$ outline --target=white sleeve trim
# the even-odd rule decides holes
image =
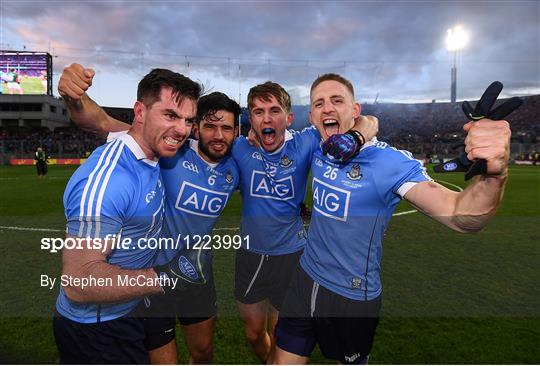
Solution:
[[[405,182],[404,184],[400,186],[396,193],[402,197],[403,199],[407,192],[417,184],[420,182]]]

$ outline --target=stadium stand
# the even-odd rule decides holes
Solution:
[[[465,135],[461,129],[465,120],[460,103],[391,104],[387,103],[362,105],[362,113],[377,116],[380,122],[379,139],[390,143],[399,148],[409,150],[418,158],[436,161],[456,156],[456,151],[452,148],[462,142]],[[82,132],[69,122],[65,122],[63,126],[54,128],[44,127],[42,123],[20,123],[13,124],[11,119],[5,119],[5,113],[13,113],[13,109],[23,111],[23,106],[16,107],[11,100],[9,105],[4,105],[0,100],[0,163],[8,163],[11,158],[31,158],[37,146],[43,146],[51,158],[83,158],[98,146],[104,143],[104,139],[100,139],[91,134]],[[540,150],[540,95],[524,97],[524,105],[510,116],[512,132],[512,158],[519,160],[534,160]],[[107,113],[124,122],[131,123],[134,112],[129,108],[104,107]],[[307,118],[309,106],[293,106],[297,120],[291,127],[300,129],[308,125],[308,121],[299,121]],[[247,111],[243,111],[241,119],[242,133],[246,136],[249,126]],[[50,105],[35,108],[34,114],[50,115]]]

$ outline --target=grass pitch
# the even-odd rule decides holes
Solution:
[[[540,248],[540,167],[515,167],[510,168],[510,176],[503,202],[497,216],[483,232],[476,234],[458,234],[416,212],[393,218],[385,237],[382,275],[384,285],[383,314],[369,363],[434,364],[474,363],[495,364],[540,364]],[[51,320],[58,288],[51,290],[40,286],[40,275],[60,276],[60,253],[47,253],[39,248],[41,237],[62,237],[64,228],[62,196],[66,184],[75,167],[50,166],[48,176],[40,181],[36,176],[35,167],[0,167],[0,363],[56,363],[57,359]],[[234,254],[233,250],[221,250],[215,254],[214,268],[218,292],[219,316],[215,338],[215,363],[228,364],[258,363],[244,338],[242,323],[237,314],[232,291]],[[219,226],[238,227],[240,211],[240,198],[238,194],[230,201]],[[436,175],[431,171],[432,176],[447,185],[464,187],[463,174]],[[178,341],[181,363],[187,363],[187,353],[180,331]],[[311,359],[311,363],[335,363],[323,358],[318,349]],[[412,211],[408,204],[402,202],[395,212]]]
[[[47,94],[47,90],[43,87],[42,80],[38,77],[23,77],[20,84],[24,94]],[[3,82],[1,83],[2,93],[9,94],[9,90],[6,83]]]

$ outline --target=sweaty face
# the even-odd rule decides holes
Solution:
[[[270,96],[269,102],[256,97],[253,102],[253,106],[250,112],[250,119],[252,128],[257,136],[262,148],[268,152],[272,152],[279,148],[284,142],[286,128],[292,123],[293,117],[292,113],[286,111],[278,102],[274,96]]]
[[[162,88],[160,95],[160,99],[147,108],[142,102],[137,102],[135,106],[136,122],[142,123],[142,147],[149,159],[164,157],[172,157],[183,144],[191,132],[191,128],[195,120],[196,108],[196,102],[188,98],[183,98],[178,103],[170,88]]]
[[[311,122],[318,130],[324,140],[335,134],[342,134],[354,126],[354,118],[360,116],[360,105],[354,101],[354,97],[344,84],[333,80],[322,81],[311,93],[311,103],[310,118]]]
[[[200,121],[198,128],[199,147],[199,151],[202,157],[209,162],[216,163],[225,157],[230,151],[238,130],[235,126],[235,121],[234,114],[228,111],[222,110],[218,110],[213,114],[207,115],[204,119]]]

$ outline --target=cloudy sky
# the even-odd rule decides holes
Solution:
[[[281,83],[292,94],[294,104],[307,104],[309,95],[309,85],[317,75],[327,72],[341,73],[353,81],[360,102],[395,102],[448,101],[450,96],[450,71],[454,58],[445,48],[446,30],[459,23],[468,31],[470,40],[457,59],[458,77],[458,100],[477,98],[491,81],[500,79],[505,85],[505,96],[540,94],[540,1],[231,1],[50,1],[0,0],[0,49],[46,51],[54,55],[54,90],[63,67],[75,61],[98,71],[90,95],[101,104],[111,106],[133,106],[137,82],[153,67],[165,67],[178,71],[204,83],[208,89],[222,91],[244,104],[250,86],[269,80]]]

